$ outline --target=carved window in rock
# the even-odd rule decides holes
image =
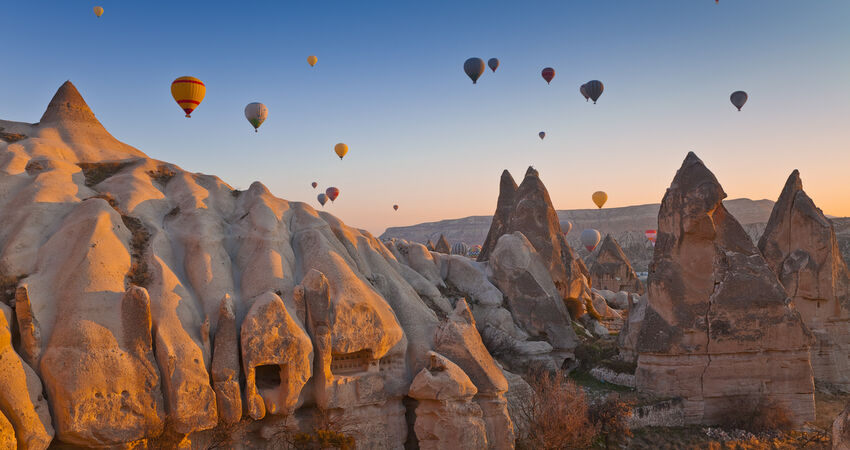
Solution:
[[[370,365],[373,361],[371,350],[366,350],[342,354],[332,354],[331,368],[331,372],[336,375],[343,374],[353,374],[368,371]]]

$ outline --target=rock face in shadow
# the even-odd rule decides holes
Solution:
[[[318,212],[308,204],[277,199],[259,181],[240,192],[214,176],[188,172],[175,165],[151,159],[107,133],[70,82],[59,89],[40,124],[0,121],[3,132],[23,136],[11,142],[0,136],[0,274],[11,281],[1,301],[16,304],[16,314],[4,318],[17,327],[0,326],[0,376],[8,382],[0,383],[0,430],[13,430],[17,446],[42,449],[48,446],[125,447],[147,440],[149,446],[205,448],[225,426],[248,424],[226,447],[251,444],[273,448],[270,438],[291,418],[302,430],[315,431],[326,413],[349,424],[358,448],[397,449],[409,439],[404,400],[416,375],[426,368],[439,342],[448,349],[471,342],[475,350],[456,349],[450,361],[467,371],[497,367],[473,325],[450,321],[454,306],[441,291],[446,289],[442,256],[419,245],[412,253],[384,245],[367,232],[350,227],[332,215]],[[481,411],[487,437],[498,436],[498,447],[513,448],[502,385],[487,376],[467,374],[477,391],[472,400]],[[501,303],[501,295],[477,266],[469,266],[452,262],[451,280],[469,284],[484,302]],[[440,342],[440,329],[453,329],[461,344]],[[7,338],[17,328],[20,338],[14,349]]]
[[[561,229],[559,220],[548,193],[537,172],[533,167],[529,167],[521,184],[518,188],[507,171],[503,172],[500,184],[500,192],[496,211],[485,243],[477,261],[485,261],[490,258],[501,236],[518,231],[529,240],[544,262],[560,295],[567,303],[571,316],[577,318],[585,313],[586,307],[591,302],[590,287],[587,269],[566,241]]]
[[[655,254],[648,281],[648,302],[637,341],[638,361],[636,381],[639,390],[653,395],[683,398],[686,423],[716,424],[743,398],[762,399],[775,402],[788,410],[790,417],[797,423],[814,419],[814,386],[809,354],[812,336],[772,271],[740,225],[721,203],[726,195],[714,176],[696,155],[689,153],[662,200]]]
[[[590,259],[587,265],[592,286],[598,290],[608,290],[614,292],[626,291],[632,293],[643,294],[644,288],[628,259],[619,244],[611,235],[607,234],[596,253]]]
[[[445,236],[441,235],[437,243],[434,247],[434,251],[444,254],[451,254],[451,246]]]
[[[771,214],[770,219],[758,245],[768,264],[777,274],[787,293],[816,339],[811,349],[811,360],[816,382],[846,392],[850,392],[850,272],[840,253],[833,224],[822,212],[805,192],[798,171],[795,170],[789,177]]]

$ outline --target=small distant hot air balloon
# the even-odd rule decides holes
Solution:
[[[318,185],[318,183],[314,181],[314,182],[311,183],[311,186],[315,189]]]
[[[103,7],[99,6],[95,6],[93,9],[94,12],[97,18],[98,17],[99,19],[104,12],[104,11]]]
[[[657,233],[656,230],[646,230],[645,233],[646,238],[650,241],[653,247],[655,246]]]
[[[316,64],[318,59],[317,58],[315,55],[311,55],[307,57],[307,61],[310,66],[312,67]]]
[[[254,102],[248,104],[245,108],[244,113],[246,118],[249,122],[255,128],[255,132],[257,132],[259,127],[266,119],[268,115],[268,108],[263,104],[258,102]]]
[[[485,63],[481,58],[477,58],[473,57],[466,60],[463,67],[465,72],[473,82],[474,85],[477,81],[484,72],[485,68]]]
[[[342,160],[345,155],[346,155],[348,151],[348,146],[343,143],[339,143],[335,145],[334,150],[337,156]]]
[[[748,99],[748,94],[743,91],[736,91],[731,94],[730,99],[733,105],[740,111]]]
[[[487,63],[489,67],[494,73],[498,67],[499,67],[500,61],[496,58],[490,58]]]
[[[595,104],[598,99],[602,94],[605,87],[602,82],[597,80],[593,80],[588,82],[584,85],[584,89],[587,95]]]
[[[478,257],[481,251],[482,247],[481,245],[475,245],[468,250],[467,256],[474,259]]]
[[[396,204],[395,205],[394,203],[393,208],[396,212],[399,208],[400,207]]]
[[[581,232],[580,238],[582,245],[584,245],[588,252],[592,252],[596,247],[600,241],[601,237],[600,232],[594,229],[586,229]]]
[[[541,73],[542,77],[546,80],[548,85],[551,82],[555,75],[555,71],[552,67],[548,67],[543,69]]]
[[[601,209],[606,202],[608,197],[607,195],[608,194],[603,191],[597,191],[592,194],[592,199],[595,204]]]
[[[587,95],[586,84],[582,84],[580,88],[580,92],[584,98],[588,101],[589,97],[588,93]]]
[[[546,134],[544,131],[540,131],[538,134],[540,139],[541,139],[541,140],[545,138]]]
[[[203,82],[195,77],[187,76],[182,76],[173,81],[171,87],[171,92],[174,99],[186,114],[185,117],[189,118],[194,109],[201,103],[205,96],[205,86]]]
[[[463,242],[458,242],[452,246],[451,250],[451,254],[457,255],[466,256],[470,249],[469,245]]]
[[[334,187],[331,187],[327,188],[325,193],[326,193],[328,199],[330,199],[332,203],[339,195],[340,191],[338,188]]]
[[[568,221],[561,223],[561,228],[564,235],[565,237],[570,232],[572,227],[573,227],[573,223],[572,222],[568,220]]]
[[[325,205],[328,199],[328,197],[325,193],[321,193],[319,194],[318,194],[317,198],[320,204],[323,206]]]

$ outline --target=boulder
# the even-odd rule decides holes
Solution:
[[[774,271],[805,322],[816,338],[815,344],[811,349],[811,361],[816,382],[846,392],[850,392],[850,272],[840,253],[833,224],[814,203],[803,189],[799,173],[796,169],[789,177],[776,203],[758,245],[768,264]]]
[[[559,220],[548,193],[537,172],[533,167],[529,167],[518,189],[507,171],[503,173],[500,185],[500,193],[496,211],[485,243],[477,261],[489,260],[496,247],[501,236],[518,231],[524,235],[539,254],[553,281],[561,298],[567,301],[571,316],[575,319],[585,313],[586,305],[590,303],[590,284],[587,278],[588,273],[585,265],[568,244],[561,230]]]
[[[443,356],[429,351],[430,363],[417,374],[410,387],[409,396],[417,400],[415,429],[420,449],[479,449],[487,447],[487,433],[480,406],[472,399],[477,393],[477,389],[469,378],[459,367]]]
[[[619,244],[610,234],[606,234],[605,238],[596,251],[591,255],[588,267],[592,286],[597,289],[603,289],[615,292],[624,291],[642,294],[644,290],[643,286],[625,254]]]
[[[522,233],[515,232],[501,236],[489,262],[492,282],[499,288],[514,319],[526,333],[534,339],[548,341],[555,349],[571,351],[577,346],[577,339],[571,325],[571,320],[564,304],[540,255]]]
[[[658,236],[648,280],[648,302],[637,342],[638,360],[636,383],[639,391],[652,395],[683,398],[686,423],[716,424],[743,398],[750,397],[774,402],[787,409],[791,419],[798,424],[814,419],[814,389],[809,352],[812,336],[775,275],[741,226],[722,204],[725,193],[714,176],[696,155],[689,153],[663,198],[658,220]]]

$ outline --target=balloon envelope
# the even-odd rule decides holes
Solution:
[[[393,204],[393,208],[396,212],[399,208],[399,207],[396,203],[394,206]]]
[[[592,252],[598,244],[601,238],[600,232],[594,229],[586,229],[581,232],[580,238],[581,242],[589,252]]]
[[[346,155],[348,151],[348,146],[343,143],[339,143],[335,145],[334,150],[338,157],[342,160],[345,155]]]
[[[542,131],[538,133],[539,136],[541,140],[545,138],[546,134],[546,133]]]
[[[494,73],[499,66],[500,62],[497,58],[496,58],[490,58],[487,63],[489,67]]]
[[[329,199],[333,202],[338,196],[340,192],[338,188],[334,187],[330,187],[326,189],[326,194],[328,198]]]
[[[588,82],[584,85],[585,91],[587,95],[595,104],[598,99],[602,94],[605,87],[602,82],[597,80],[593,80]]]
[[[314,181],[314,182],[311,183],[311,186],[315,189],[318,185],[318,183]]]
[[[588,93],[587,95],[586,84],[582,84],[580,88],[580,92],[584,98],[588,101],[589,97]]]
[[[572,227],[573,227],[573,223],[571,221],[568,221],[561,223],[561,228],[564,235],[565,236],[570,232]]]
[[[101,6],[95,6],[93,9],[94,12],[96,16],[96,17],[100,18],[104,11],[104,10]]]
[[[601,191],[597,191],[592,194],[592,199],[594,203],[599,207],[597,208],[602,208],[603,206],[606,202],[608,197],[606,192]]]
[[[171,85],[171,92],[174,99],[185,113],[187,118],[191,116],[190,115],[205,97],[205,86],[203,82],[195,77],[187,76],[183,76],[174,80]]]
[[[463,68],[465,72],[473,82],[474,85],[477,81],[484,72],[485,68],[485,62],[480,58],[470,58],[465,61]]]
[[[646,230],[645,233],[646,238],[651,242],[653,246],[655,245],[657,234],[656,230]]]
[[[321,205],[324,206],[328,199],[327,195],[324,193],[319,193],[317,197],[318,200]]]
[[[313,55],[309,55],[307,59],[308,64],[312,67],[313,66],[317,63],[317,57]]]
[[[248,120],[255,129],[255,132],[266,119],[268,115],[268,108],[264,104],[257,102],[253,102],[255,103],[250,103],[246,106],[244,111],[246,119]]]
[[[552,67],[547,67],[542,70],[541,74],[543,78],[547,81],[547,84],[551,82],[555,75],[555,71]]]
[[[733,105],[740,111],[748,99],[748,94],[743,91],[736,91],[731,94],[730,99]]]

